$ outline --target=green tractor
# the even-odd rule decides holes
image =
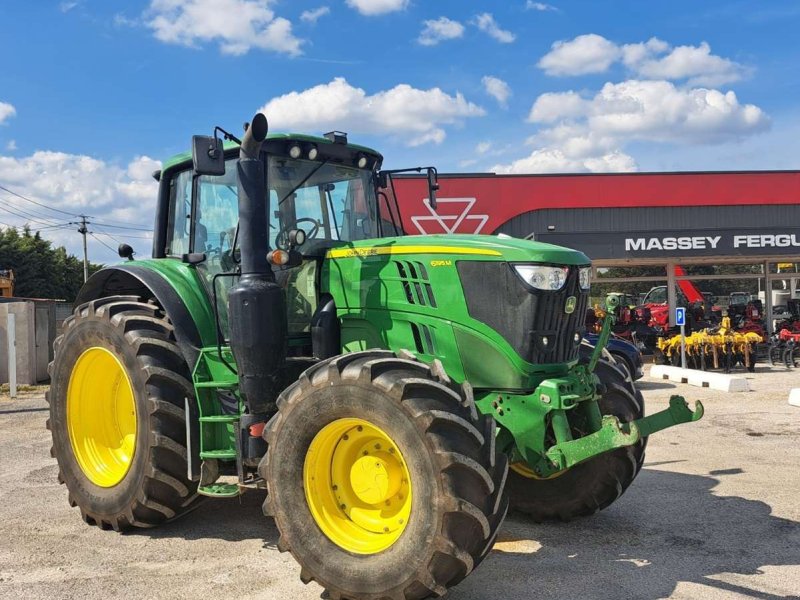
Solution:
[[[156,526],[187,513],[204,497],[232,497],[251,489],[267,489],[264,513],[274,519],[280,533],[279,550],[291,552],[301,566],[301,580],[318,582],[334,600],[416,599],[441,595],[468,575],[489,554],[509,505],[539,521],[588,515],[611,504],[629,486],[642,465],[646,436],[658,430],[701,417],[702,406],[690,411],[682,397],[674,397],[668,410],[645,417],[640,393],[601,355],[608,327],[592,353],[582,351],[581,341],[589,291],[589,259],[579,252],[538,242],[482,235],[405,236],[388,171],[381,171],[382,156],[334,131],[322,138],[268,133],[266,117],[257,114],[240,140],[217,127],[213,136],[194,136],[192,152],[170,159],[155,176],[160,181],[152,258],[134,261],[129,246],[119,248],[126,262],[98,271],[84,286],[56,344],[49,395],[53,453],[70,500],[88,524],[115,530]],[[427,168],[430,203],[435,208],[436,171]]]

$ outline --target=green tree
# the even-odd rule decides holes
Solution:
[[[21,233],[12,227],[0,231],[0,269],[12,269],[15,274],[15,295],[19,297],[64,299],[69,302],[74,300],[83,284],[83,262],[76,257],[68,254],[63,247],[53,248],[51,242],[42,238],[38,232],[34,234],[27,228]],[[90,263],[89,268],[90,275],[100,269],[102,265]]]

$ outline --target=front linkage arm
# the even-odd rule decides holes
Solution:
[[[588,365],[574,367],[566,377],[543,380],[531,395],[491,394],[479,400],[482,410],[493,415],[506,432],[497,440],[500,445],[514,450],[518,458],[526,462],[539,477],[546,477],[574,466],[606,452],[635,444],[651,434],[679,424],[697,421],[705,414],[702,404],[697,401],[693,411],[682,396],[673,395],[667,409],[629,423],[621,423],[617,417],[609,415],[602,416],[597,402],[598,380],[594,372],[610,334],[613,317],[608,313]],[[578,438],[573,437],[569,414],[580,410],[590,433]],[[548,424],[552,429],[555,444],[547,446],[546,435]]]
[[[605,452],[618,448],[635,444],[643,438],[657,432],[679,424],[697,421],[704,415],[703,404],[697,401],[693,412],[685,399],[679,395],[672,395],[669,408],[629,423],[622,423],[614,416],[603,416],[600,430],[575,440],[559,442],[547,450],[546,456],[556,471],[569,468]]]

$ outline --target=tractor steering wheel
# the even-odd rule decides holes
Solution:
[[[321,223],[315,219],[308,217],[304,217],[295,220],[291,223],[283,227],[277,234],[275,243],[277,248],[284,249],[288,249],[288,233],[294,229],[298,229],[299,224],[304,223],[311,223],[312,227],[309,231],[302,230],[306,233],[306,240],[316,238],[321,226]]]

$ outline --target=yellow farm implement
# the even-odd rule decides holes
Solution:
[[[760,334],[753,332],[737,332],[731,329],[729,317],[724,317],[719,328],[715,329],[706,329],[692,333],[685,338],[686,354],[688,367],[704,370],[717,369],[723,368],[727,373],[738,364],[743,365],[750,372],[754,371],[756,359],[756,345],[765,341]],[[680,364],[681,347],[681,336],[677,335],[670,338],[659,339],[657,343],[659,349],[663,354],[666,362],[670,364]]]

